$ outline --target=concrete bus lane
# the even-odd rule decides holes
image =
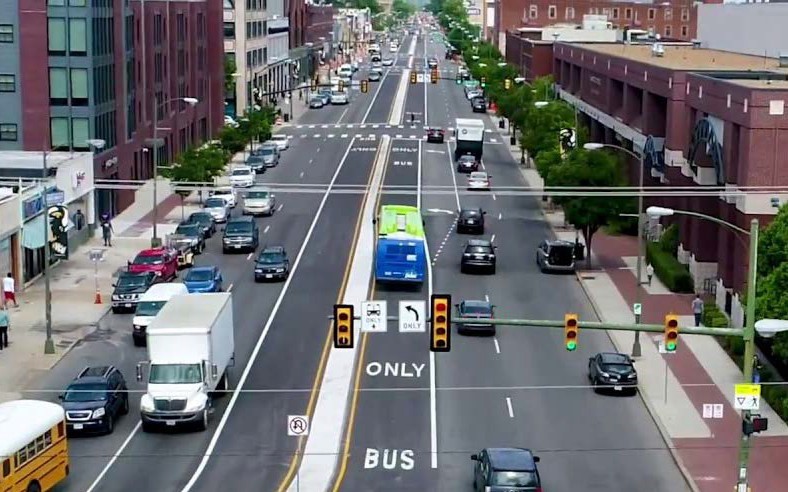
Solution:
[[[273,318],[265,343],[250,368],[245,385],[212,448],[210,458],[191,478],[194,491],[213,491],[228,487],[245,488],[250,483],[264,484],[268,490],[273,490],[285,476],[298,443],[296,438],[288,436],[287,416],[308,414],[313,385],[322,372],[330,327],[326,317],[344,286],[344,279],[357,231],[359,209],[365,195],[358,193],[332,193],[328,198],[288,290]],[[334,185],[367,185],[375,154],[375,142],[354,142]]]
[[[355,381],[359,392],[356,408],[349,410],[353,416],[346,432],[352,432],[346,471],[341,466],[336,489],[351,491],[387,491],[392,489],[407,490],[424,480],[420,477],[430,473],[429,454],[429,423],[429,391],[424,391],[429,381],[429,360],[428,339],[424,333],[399,333],[397,323],[389,322],[387,333],[369,333],[362,345],[364,349],[357,359],[360,381]],[[392,142],[380,203],[417,206],[418,160],[419,141],[396,140]],[[373,298],[387,301],[389,315],[397,316],[399,301],[412,300],[426,301],[428,294],[428,277],[423,285],[409,288],[374,284]],[[385,187],[409,187],[411,194],[386,194]]]
[[[131,339],[132,314],[109,314],[101,320],[95,332],[84,339],[52,369],[35,382],[32,389],[34,397],[57,402],[57,396],[85,366],[112,364],[119,368],[124,375],[131,390],[129,415],[119,419],[112,435],[70,439],[71,475],[61,490],[86,491],[102,472],[102,478],[94,490],[109,490],[114,486],[122,490],[124,477],[133,476],[132,483],[141,483],[149,478],[156,481],[156,490],[168,490],[170,477],[175,480],[188,471],[192,460],[202,452],[212,432],[172,435],[144,434],[136,428],[139,418],[139,400],[145,386],[134,379],[136,362],[147,359],[147,349],[133,346]],[[252,285],[251,276],[254,254],[222,255],[221,250],[221,233],[208,240],[205,252],[197,257],[197,265],[217,265],[223,273],[225,289],[233,291],[236,346],[236,366],[231,373],[231,382],[236,381],[260,330],[259,320],[267,317],[281,289],[281,284]],[[283,245],[290,251],[296,251],[302,242],[321,197],[314,194],[296,200],[283,194],[276,197],[281,208],[273,217],[258,218],[262,244],[268,241]],[[284,154],[275,179],[280,182],[297,181],[307,164],[294,147]],[[225,408],[227,398],[218,398],[212,423],[213,427]],[[312,169],[315,179],[330,179],[333,168]],[[147,246],[147,239],[139,239],[142,248]],[[121,454],[118,450],[128,440]],[[138,477],[140,470],[146,470],[142,477]],[[109,466],[110,460],[117,455],[117,459]],[[240,215],[240,206],[233,214]],[[302,150],[309,152],[309,146],[304,146]],[[267,172],[259,180],[269,177]]]

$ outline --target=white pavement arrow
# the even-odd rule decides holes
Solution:
[[[428,153],[432,153],[445,154],[445,151],[439,150],[427,149],[426,152]]]
[[[432,208],[433,209],[428,209],[428,212],[435,213],[439,213],[452,214],[456,213],[454,211],[442,209]]]

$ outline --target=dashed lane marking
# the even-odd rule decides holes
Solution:
[[[263,232],[264,234],[268,232],[270,228],[270,225],[268,225],[264,228]]]
[[[284,204],[283,203],[278,206],[277,211],[281,211],[283,207]]]
[[[500,347],[497,337],[494,337],[493,340],[495,348],[497,354],[501,354]]]
[[[255,253],[251,252],[247,255],[246,260],[250,260],[253,256],[254,254]]]

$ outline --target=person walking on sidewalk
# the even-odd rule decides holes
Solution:
[[[647,266],[646,270],[648,286],[650,287],[652,285],[652,281],[654,273],[654,269],[650,262]]]
[[[0,306],[0,351],[8,347],[8,332],[10,324],[10,318],[6,309],[5,306]]]
[[[114,230],[107,214],[103,214],[101,218],[101,224],[104,246],[108,247],[112,247],[111,240],[112,235],[114,232]]]
[[[18,303],[15,294],[15,280],[12,273],[9,272],[6,277],[2,279],[3,301],[3,306],[7,306],[9,302],[13,301],[15,307],[18,307]]]
[[[695,326],[699,327],[701,323],[704,310],[704,304],[698,293],[695,298],[692,302],[692,308],[695,320]]]

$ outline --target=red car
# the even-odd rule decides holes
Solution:
[[[431,127],[427,129],[427,143],[431,142],[444,143],[445,133],[443,129],[435,127]]]
[[[178,266],[178,256],[177,251],[167,248],[153,248],[143,250],[138,253],[133,261],[128,263],[128,271],[134,273],[154,272],[158,276],[164,280],[170,280],[176,278]]]

